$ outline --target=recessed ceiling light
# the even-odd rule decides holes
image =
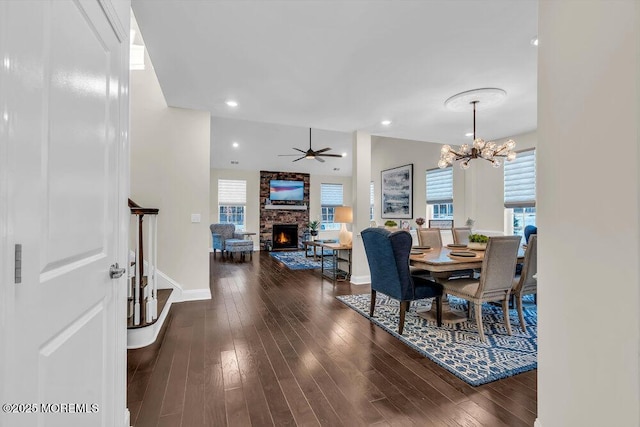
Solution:
[[[474,135],[473,132],[468,132],[464,134],[466,135],[464,136],[468,137],[472,137]]]
[[[391,120],[384,120],[380,122],[382,123],[381,124],[384,126],[388,126],[392,123]]]
[[[342,154],[342,157],[346,157],[347,155],[346,151],[345,153],[344,151]]]
[[[233,142],[232,145],[234,148],[240,147],[239,146],[238,142]]]
[[[538,46],[539,43],[538,38],[537,36],[533,38],[530,43],[534,46]]]
[[[232,107],[237,107],[238,105],[237,101],[233,100],[228,100],[225,102],[227,106]]]

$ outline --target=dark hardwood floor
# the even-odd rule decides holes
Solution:
[[[212,300],[174,304],[157,342],[148,347],[128,352],[128,406],[133,426],[270,426],[303,425],[344,426],[363,425],[388,426],[532,426],[536,417],[536,370],[477,387],[472,387],[414,351],[335,299],[335,295],[369,292],[369,287],[340,283],[334,285],[311,270],[291,271],[265,253],[255,253],[252,261],[242,263],[210,258],[210,281]]]

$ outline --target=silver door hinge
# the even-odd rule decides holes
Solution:
[[[15,256],[14,283],[18,284],[21,283],[21,277],[22,255],[22,245],[20,244],[16,244],[15,247]]]

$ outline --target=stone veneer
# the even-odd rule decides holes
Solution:
[[[260,171],[260,242],[263,249],[265,241],[272,241],[272,227],[274,223],[287,224],[298,224],[298,240],[302,243],[303,237],[303,232],[307,226],[309,221],[309,201],[310,175],[305,173],[284,172]],[[285,205],[306,205],[306,210],[292,210],[264,209],[265,205],[269,199],[270,180],[281,180],[304,181],[304,201],[272,201],[270,206]]]

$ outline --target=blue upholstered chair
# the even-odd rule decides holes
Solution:
[[[371,294],[370,317],[373,317],[376,299],[376,293],[380,292],[400,301],[400,315],[398,333],[402,334],[404,325],[405,315],[410,306],[410,301],[426,298],[436,298],[437,325],[441,326],[442,292],[442,285],[418,275],[410,275],[409,258],[413,239],[408,231],[399,231],[391,232],[387,230],[378,228],[367,228],[361,233],[371,274]]]
[[[525,243],[529,244],[530,237],[532,234],[536,234],[537,236],[537,227],[532,225],[527,225],[524,229],[524,231]]]
[[[215,259],[216,250],[220,250],[224,258],[226,248],[225,244],[227,239],[242,239],[243,236],[235,233],[235,224],[224,223],[226,224],[211,224],[210,228],[212,235],[212,246]]]

